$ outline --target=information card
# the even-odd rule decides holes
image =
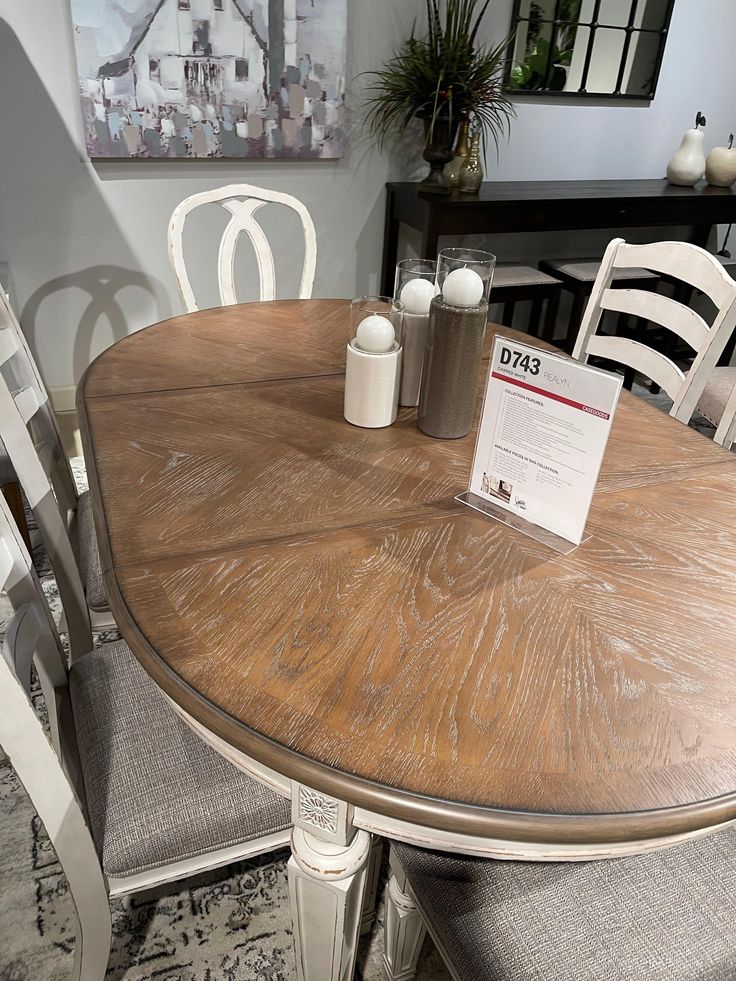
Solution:
[[[576,545],[581,541],[622,385],[621,377],[527,345],[495,337],[469,489],[470,493]]]

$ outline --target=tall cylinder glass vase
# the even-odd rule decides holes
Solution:
[[[454,439],[466,436],[472,427],[477,405],[478,381],[496,256],[478,250],[450,249],[439,252],[437,284],[442,292],[432,300],[418,414],[418,427],[426,434],[435,438]]]

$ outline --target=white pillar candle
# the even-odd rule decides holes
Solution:
[[[355,345],[361,351],[372,354],[386,354],[392,350],[395,340],[395,332],[391,321],[386,317],[374,314],[363,319],[356,330]]]
[[[420,315],[425,315],[429,313],[432,300],[435,294],[435,287],[434,283],[425,279],[417,278],[407,282],[401,291],[400,298],[405,308],[405,314]]]
[[[445,279],[442,288],[442,292],[445,303],[451,306],[467,308],[476,307],[480,305],[484,295],[484,283],[481,277],[474,270],[467,268],[458,268],[449,273]]]

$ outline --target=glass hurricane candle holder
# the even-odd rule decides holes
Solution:
[[[419,404],[421,379],[425,353],[431,303],[436,293],[437,261],[421,259],[404,259],[397,264],[395,282],[395,298],[404,303],[402,372],[399,402],[401,406],[415,406]]]
[[[344,409],[344,416],[351,424],[365,428],[380,428],[393,424],[397,415],[402,355],[403,318],[404,304],[389,297],[376,296],[355,298],[350,304],[350,339],[347,346]]]
[[[477,400],[477,386],[496,256],[479,250],[450,249],[439,252],[436,282],[441,292],[432,300],[418,416],[418,427],[428,435],[438,438],[460,438],[468,434],[472,426]]]

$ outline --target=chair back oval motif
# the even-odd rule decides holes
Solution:
[[[217,202],[232,215],[220,240],[218,259],[218,285],[222,305],[230,305],[238,303],[235,285],[235,253],[241,235],[246,233],[254,249],[260,277],[260,301],[270,301],[276,298],[275,266],[273,253],[264,230],[256,219],[256,213],[267,204],[274,203],[290,208],[300,217],[304,238],[304,259],[298,299],[311,299],[316,267],[317,245],[315,228],[307,208],[296,198],[286,193],[274,191],[247,184],[232,184],[221,188],[192,195],[180,203],[172,214],[168,236],[170,258],[188,313],[199,309],[184,258],[183,232],[187,218],[196,208]]]

